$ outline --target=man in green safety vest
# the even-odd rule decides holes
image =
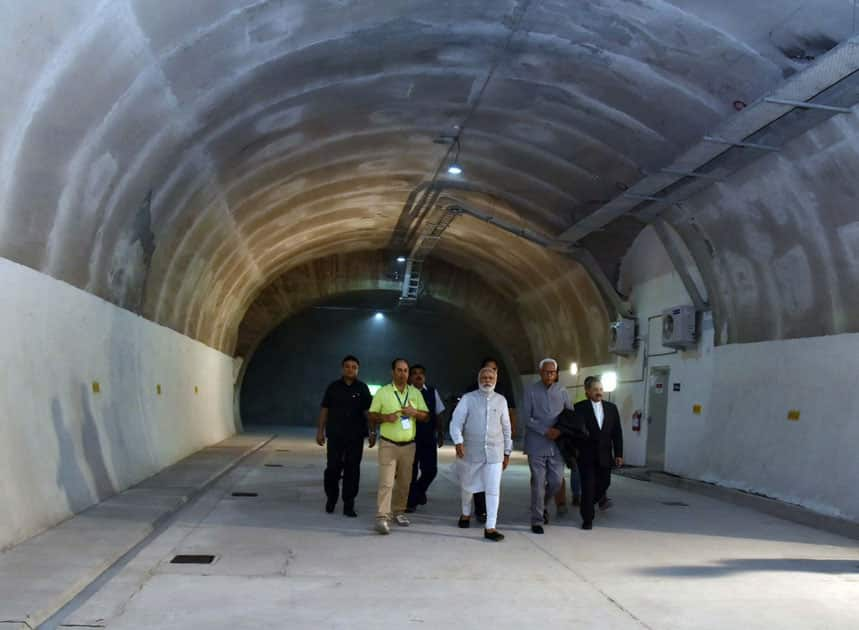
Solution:
[[[409,364],[405,359],[397,358],[392,363],[392,382],[379,389],[373,398],[369,411],[369,417],[372,423],[378,427],[379,438],[378,445],[379,476],[377,502],[376,531],[382,535],[390,532],[389,522],[393,520],[400,526],[409,526],[409,520],[405,515],[415,453],[416,422],[425,422],[429,420],[429,412],[421,392],[408,384]]]

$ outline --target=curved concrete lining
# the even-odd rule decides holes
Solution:
[[[753,100],[845,37],[849,8],[833,0],[784,16],[765,0],[748,2],[728,16],[705,2],[685,3],[682,9],[661,0],[643,2],[491,4],[473,1],[450,6],[427,2],[361,4],[246,0],[205,4],[109,1],[51,4],[13,4],[3,10],[2,52],[4,60],[0,196],[0,253],[223,350],[231,351],[242,316],[256,294],[289,268],[337,251],[378,249],[385,245],[408,193],[439,169],[448,148],[431,142],[440,135],[460,134],[460,159],[474,188],[514,200],[511,210],[525,228],[556,235],[637,178],[643,170],[656,168],[733,111],[732,102]],[[438,250],[445,257],[455,248],[460,267],[474,268],[490,284],[526,285],[545,256],[464,220]],[[618,261],[641,227],[623,220],[587,243],[615,281]],[[586,294],[555,322],[555,328],[574,320],[584,336],[605,324],[604,311]],[[733,307],[731,330],[745,331],[760,314]],[[556,311],[551,301],[529,306],[537,316]],[[585,341],[574,341],[578,353],[595,352]],[[487,251],[495,251],[492,268],[485,263]]]

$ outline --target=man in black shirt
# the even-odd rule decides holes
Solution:
[[[430,417],[428,422],[420,422],[416,424],[416,451],[406,512],[415,512],[418,505],[425,505],[427,501],[427,492],[438,471],[438,450],[443,444],[443,437],[444,429],[442,415],[445,410],[445,406],[435,387],[426,385],[426,370],[424,366],[416,364],[410,367],[409,383],[421,392],[428,409]]]
[[[333,513],[340,491],[340,479],[342,473],[343,483],[342,493],[344,515],[355,518],[354,501],[358,493],[360,474],[360,465],[363,452],[364,438],[369,435],[369,448],[375,445],[375,431],[368,431],[368,411],[372,398],[366,384],[357,379],[360,362],[355,356],[348,355],[341,361],[342,377],[328,386],[322,400],[316,441],[321,446],[325,445],[327,435],[327,465],[324,475],[324,486],[327,497],[325,509],[329,513]]]

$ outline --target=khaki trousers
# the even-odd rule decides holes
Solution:
[[[407,506],[407,500],[412,478],[412,468],[415,456],[416,444],[399,445],[380,439],[378,445],[379,476],[377,502],[377,519],[390,519],[394,516],[403,513]]]

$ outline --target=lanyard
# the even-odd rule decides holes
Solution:
[[[405,400],[401,400],[399,394],[395,385],[394,386],[394,393],[399,404],[401,408],[405,407],[409,400],[409,396],[410,392],[408,384],[406,387],[405,394]]]

